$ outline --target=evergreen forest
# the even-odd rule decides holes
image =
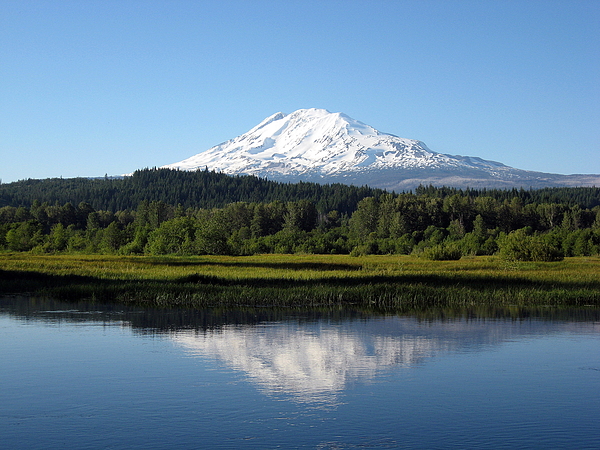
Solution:
[[[471,255],[499,255],[510,260],[553,261],[572,256],[600,255],[600,188],[551,188],[536,190],[457,189],[420,186],[415,192],[398,193],[365,187],[308,183],[280,183],[250,176],[230,176],[205,170],[194,172],[160,169],[145,169],[123,178],[26,180],[0,185],[0,250],[13,252],[145,255],[247,255],[269,253],[344,254],[414,254],[435,260],[454,259]]]

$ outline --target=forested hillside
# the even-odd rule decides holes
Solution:
[[[158,201],[187,208],[206,208],[221,207],[234,202],[260,202],[309,200],[320,212],[337,211],[344,214],[351,214],[356,208],[359,201],[366,197],[379,198],[386,191],[365,186],[360,187],[341,184],[293,183],[282,183],[251,176],[232,176],[205,170],[193,172],[165,169],[146,169],[137,171],[131,177],[91,179],[86,178],[26,180],[0,185],[0,206],[29,207],[35,202],[63,205],[68,202],[74,205],[84,201],[96,209],[114,212],[136,208],[141,201]],[[477,197],[490,197],[500,201],[518,199],[525,205],[533,203],[557,203],[589,209],[600,205],[600,188],[593,187],[577,188],[511,189],[460,189],[444,187],[422,186],[415,190],[416,195],[442,199],[454,195]]]
[[[335,210],[345,213],[352,213],[360,199],[370,196],[379,197],[385,191],[366,187],[347,186],[342,184],[324,185],[313,183],[296,183],[292,184],[276,182],[252,176],[232,176],[209,171],[199,171],[193,172],[165,169],[147,169],[138,171],[129,177],[95,179],[85,178],[30,180],[25,180],[7,184],[0,184],[0,206],[29,207],[36,201],[62,205],[68,203],[76,205],[84,201],[96,209],[114,212],[127,209],[136,209],[141,201],[158,201],[187,208],[206,208],[221,207],[234,202],[260,202],[308,200],[312,202],[322,211]]]
[[[387,193],[383,191],[339,185],[325,186],[310,183],[282,184],[251,177],[231,177],[210,172],[191,173],[165,170],[144,170],[122,180],[65,180],[25,181],[2,186],[3,205],[0,209],[0,250],[43,253],[172,254],[180,255],[213,254],[247,255],[259,253],[418,254],[431,259],[456,259],[466,255],[498,255],[515,260],[555,261],[567,256],[600,255],[600,192],[597,188],[531,190],[483,191],[422,187],[415,193]]]

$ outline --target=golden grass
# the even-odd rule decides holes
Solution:
[[[69,298],[84,297],[112,301],[132,301],[153,304],[172,304],[193,306],[210,305],[232,305],[274,306],[340,304],[361,304],[384,308],[461,304],[509,304],[589,305],[600,306],[600,257],[570,258],[557,262],[508,262],[496,257],[474,257],[453,261],[432,261],[410,256],[282,255],[169,257],[85,255],[34,255],[26,253],[0,254],[0,293],[24,292]]]

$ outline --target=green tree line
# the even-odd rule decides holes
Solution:
[[[341,184],[293,183],[282,183],[251,176],[231,176],[206,170],[192,172],[166,169],[145,169],[134,172],[131,176],[116,178],[60,178],[37,180],[31,179],[10,183],[0,184],[0,206],[29,207],[35,202],[65,205],[68,201],[74,205],[87,201],[94,209],[116,212],[128,209],[134,210],[142,200],[158,201],[187,208],[221,208],[233,202],[261,202],[310,200],[320,212],[336,210],[344,214],[354,213],[359,201],[366,197],[380,198],[386,191],[365,186],[350,186]],[[525,205],[533,203],[556,203],[590,209],[600,205],[600,188],[591,187],[577,188],[514,189],[459,189],[446,187],[420,186],[414,192],[419,197],[445,198],[455,195],[470,197],[490,197],[499,201],[518,199]]]
[[[0,206],[0,250],[16,252],[54,253],[58,252],[157,255],[169,254],[184,255],[210,254],[241,255],[268,253],[371,254],[416,254],[432,259],[456,259],[466,255],[487,255],[498,254],[509,259],[548,261],[559,260],[566,256],[587,256],[600,254],[600,206],[586,208],[572,202],[561,203],[527,202],[519,195],[504,199],[458,191],[443,196],[431,191],[418,193],[380,193],[357,200],[354,210],[346,212],[310,200],[236,201],[217,207],[188,207],[159,200],[141,200],[135,207],[120,210],[98,209],[86,202],[61,204],[33,200],[30,206]]]
[[[95,209],[116,212],[136,208],[141,201],[158,201],[173,205],[181,205],[185,208],[208,208],[223,207],[230,203],[241,201],[246,202],[298,201],[304,199],[312,202],[321,210],[337,210],[343,213],[351,213],[362,198],[382,195],[385,191],[364,186],[360,187],[340,184],[294,183],[281,183],[253,176],[232,176],[206,170],[192,172],[168,169],[145,169],[134,172],[131,176],[116,178],[75,178],[65,179],[59,178],[39,180],[31,179],[0,185],[0,206],[29,207],[36,201],[44,203],[63,205],[68,202],[74,205],[84,202],[89,203]]]

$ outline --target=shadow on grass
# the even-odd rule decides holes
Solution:
[[[493,276],[448,276],[432,274],[422,275],[415,274],[397,275],[370,275],[346,277],[322,277],[298,280],[275,278],[256,278],[228,279],[209,275],[193,274],[171,280],[155,279],[119,280],[77,275],[57,275],[26,271],[0,270],[0,293],[46,292],[54,288],[67,288],[71,286],[88,286],[90,291],[108,289],[114,291],[135,289],[146,290],[158,287],[162,290],[191,291],[209,286],[220,288],[243,288],[259,290],[274,289],[283,292],[296,289],[313,290],[317,293],[319,289],[330,288],[344,291],[360,288],[365,292],[369,290],[376,291],[383,289],[401,290],[402,288],[419,286],[437,290],[465,289],[475,292],[512,291],[555,291],[573,292],[585,290],[600,301],[600,281],[590,282],[533,280],[513,275]]]
[[[292,270],[297,271],[304,270],[327,271],[357,271],[363,268],[361,264],[326,263],[310,262],[287,262],[277,263],[249,262],[237,261],[233,262],[223,261],[168,261],[159,260],[155,261],[144,261],[142,264],[179,267],[206,266],[241,267],[262,268],[284,270]]]
[[[295,280],[275,278],[252,278],[233,280],[207,275],[194,274],[174,279],[175,283],[186,283],[209,284],[224,286],[231,286],[238,285],[259,288],[263,287],[290,288],[302,286],[311,287],[321,286],[346,287],[387,285],[423,285],[441,289],[464,287],[481,290],[498,289],[524,289],[561,290],[589,289],[597,291],[600,296],[600,282],[564,282],[537,280],[533,280],[512,275],[498,276],[478,276],[474,277],[466,276],[457,277],[432,274],[422,275],[417,274],[395,275],[370,275],[346,277],[329,277]]]

